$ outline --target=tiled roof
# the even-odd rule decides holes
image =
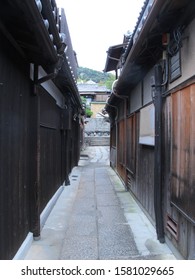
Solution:
[[[109,90],[106,86],[101,86],[97,84],[90,84],[84,83],[86,84],[80,84],[76,85],[78,86],[78,89],[80,93],[83,92],[110,92],[110,88]]]

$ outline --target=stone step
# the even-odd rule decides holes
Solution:
[[[100,137],[96,136],[94,137],[85,137],[85,143],[86,143],[90,146],[109,146],[110,144],[110,137]]]

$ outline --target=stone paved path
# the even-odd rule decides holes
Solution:
[[[69,226],[64,238],[64,242],[61,254],[61,259],[128,259],[132,256],[138,254],[131,230],[124,216],[124,212],[121,206],[110,178],[109,172],[110,168],[106,165],[97,166],[98,161],[102,163],[103,157],[102,153],[93,158],[93,161],[88,160],[87,165],[82,167],[82,177],[80,181],[77,194],[72,211]]]
[[[109,165],[109,147],[104,147],[97,146],[93,147],[88,147],[82,153],[78,166],[74,168],[70,176],[70,185],[61,187],[62,191],[47,219],[41,232],[41,239],[37,241],[33,241],[24,259],[37,260],[114,260],[139,259],[159,260],[164,259],[173,260],[175,257],[166,244],[159,243],[156,237],[156,233],[154,228],[141,209],[135,201],[129,192],[126,191],[118,176]]]

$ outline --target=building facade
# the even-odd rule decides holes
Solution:
[[[80,138],[82,127],[82,104],[76,84],[76,64],[75,53],[73,52],[64,11],[57,8],[55,1],[27,0],[21,1],[20,0],[2,2],[0,14],[1,19],[0,28],[0,127],[0,259],[14,259],[24,241],[28,237],[40,238],[40,233],[42,224],[41,215],[50,200],[61,187],[69,183],[69,175],[73,167],[78,163],[80,151]]]
[[[91,80],[87,81],[89,82],[84,83],[80,83],[78,84],[78,88],[80,95],[86,99],[86,105],[90,108],[93,113],[91,117],[94,118],[99,117],[101,114],[106,104],[106,102],[110,94],[110,90],[105,86],[101,85],[99,85]]]
[[[172,1],[150,0],[145,2],[134,31],[130,37],[128,44],[124,46],[119,62],[112,71],[120,68],[120,74],[113,87],[113,91],[106,107],[110,117],[111,127],[111,164],[123,181],[127,189],[131,192],[156,228],[157,238],[160,242],[167,242],[180,257],[186,259],[195,259],[195,211],[194,207],[195,197],[194,171],[195,167],[195,127],[194,123],[195,117],[194,113],[195,105],[194,99],[195,95],[195,63],[195,41],[194,37],[195,21],[195,1]],[[112,62],[108,52],[106,64],[108,70]]]

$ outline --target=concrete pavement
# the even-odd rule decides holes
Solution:
[[[25,258],[27,260],[79,260],[127,259],[152,259],[156,260],[167,259],[175,259],[174,255],[166,244],[161,244],[157,241],[156,236],[155,229],[145,215],[133,198],[125,189],[119,178],[109,165],[109,147],[88,147],[82,152],[78,167],[74,168],[70,176],[70,186],[63,186],[63,190],[48,218],[46,221],[41,233],[41,239],[37,241],[33,241]]]

